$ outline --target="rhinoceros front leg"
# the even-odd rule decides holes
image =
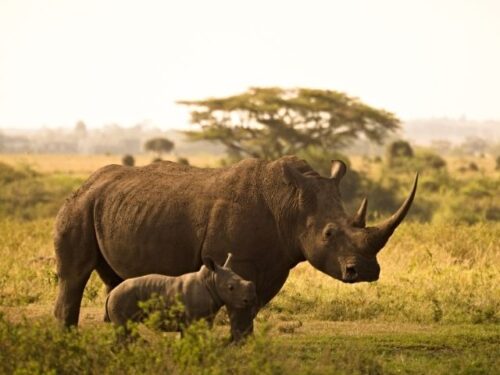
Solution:
[[[244,309],[232,309],[227,307],[231,325],[231,341],[238,341],[253,333],[253,321],[259,310],[264,306],[277,294],[284,284],[289,274],[289,267],[281,267],[281,268],[270,270],[272,271],[260,277],[264,281],[265,288],[261,288],[259,294],[259,287],[257,287],[258,291],[258,296],[256,304],[254,306]],[[242,272],[238,273],[248,280],[254,280],[257,278],[250,275],[246,275]],[[272,274],[272,277],[267,276]]]
[[[80,308],[83,292],[86,284],[90,276],[91,272],[81,275],[75,275],[71,277],[59,276],[59,291],[55,307],[54,314],[57,319],[67,327],[78,324]]]
[[[59,215],[56,226],[54,243],[55,247],[58,281],[58,295],[55,306],[54,316],[66,326],[78,325],[81,301],[86,284],[93,270],[95,269],[97,256],[97,248],[95,237],[89,234],[88,221],[80,218],[66,217],[64,208]]]

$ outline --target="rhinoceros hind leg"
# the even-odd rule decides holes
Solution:
[[[102,256],[100,253],[98,257],[95,268],[99,276],[105,285],[106,287],[107,294],[124,280],[113,270]]]
[[[109,265],[102,256],[99,254],[96,266],[96,270],[101,279],[106,287],[106,293],[108,294],[118,285],[124,280],[119,276],[116,273]],[[110,322],[108,314],[104,313],[103,322]]]

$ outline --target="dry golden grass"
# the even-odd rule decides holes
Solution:
[[[83,176],[88,175],[100,167],[111,164],[121,164],[122,155],[90,155],[68,154],[27,154],[0,154],[0,161],[13,166],[27,165],[36,170],[43,173],[59,173]],[[496,177],[500,178],[500,171],[495,170],[495,158],[489,154],[483,157],[476,157],[472,156],[464,157],[457,157],[451,156],[445,158],[449,169],[456,178],[465,179],[483,174],[489,177]],[[351,156],[350,159],[352,168],[356,170],[361,171],[372,177],[376,177],[380,174],[381,164],[370,163],[361,156]],[[190,164],[199,167],[217,167],[220,163],[221,157],[208,154],[197,154],[188,157]],[[134,156],[137,166],[141,166],[149,164],[155,157],[150,154],[143,154]],[[470,163],[474,163],[480,168],[478,172],[471,171],[459,172],[460,167],[468,167]],[[167,154],[163,159],[175,161],[176,157]]]
[[[449,172],[458,179],[468,179],[477,177],[481,175],[492,178],[500,178],[500,170],[495,170],[495,157],[492,155],[486,155],[482,157],[476,156],[450,156],[444,157]],[[360,156],[350,156],[351,168],[364,173],[371,178],[378,178],[380,174],[384,163],[373,163]],[[471,163],[475,164],[478,168],[478,171],[474,171],[469,169]],[[426,171],[419,171],[422,175]]]
[[[495,170],[495,157],[492,155],[486,155],[483,157],[474,156],[462,157],[455,156],[453,157],[447,157],[446,159],[448,166],[449,170],[453,173],[456,178],[463,179],[469,178],[472,176],[477,175],[478,172],[484,174],[489,177],[496,176],[500,178],[500,171]],[[471,163],[476,164],[479,169],[479,172],[470,171],[461,172],[460,169],[464,167],[467,168]]]
[[[106,165],[113,164],[121,164],[122,155],[93,155],[63,154],[0,154],[0,161],[13,166],[27,165],[36,170],[43,173],[59,173],[84,176],[88,175],[97,169]],[[220,158],[216,156],[199,154],[187,158],[192,165],[200,167],[216,167]],[[153,155],[144,154],[135,156],[136,165],[141,166],[149,164],[154,159]],[[175,160],[175,156],[169,155],[164,157],[164,160]]]

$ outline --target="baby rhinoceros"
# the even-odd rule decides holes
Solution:
[[[149,300],[155,296],[160,297],[165,305],[163,307],[167,309],[179,301],[183,304],[184,310],[176,326],[169,325],[160,327],[164,330],[179,330],[182,325],[186,325],[195,320],[205,319],[211,325],[216,314],[223,305],[235,308],[249,308],[256,300],[256,290],[253,282],[245,280],[232,271],[230,267],[231,254],[228,254],[227,260],[222,267],[216,264],[211,257],[203,257],[203,265],[199,271],[185,274],[177,277],[173,277],[156,274],[152,274],[125,280],[110,292],[106,300],[106,314],[110,321],[118,325],[124,326],[128,320],[139,322],[146,318],[140,306],[140,302]]]

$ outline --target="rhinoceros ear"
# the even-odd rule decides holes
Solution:
[[[343,161],[339,160],[332,160],[331,171],[331,178],[336,180],[337,184],[338,184],[345,174],[347,169],[346,165]]]
[[[301,210],[314,207],[316,203],[316,197],[314,191],[310,189],[310,185],[311,177],[304,176],[300,171],[293,167],[285,164],[282,165],[283,175],[283,180],[285,184],[295,187],[298,194],[298,199],[300,211]]]
[[[306,177],[303,176],[299,171],[292,167],[287,165],[288,164],[284,164],[282,165],[283,175],[283,181],[288,185],[292,185],[298,188],[299,188],[303,187],[306,183]]]
[[[216,264],[214,260],[209,256],[204,256],[202,260],[204,265],[211,271],[214,272],[216,271]]]

